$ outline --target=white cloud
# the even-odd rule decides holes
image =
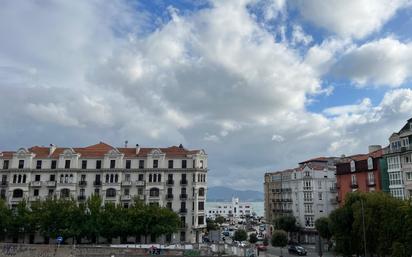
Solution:
[[[342,37],[347,37],[362,38],[373,32],[377,31],[395,14],[397,10],[410,4],[410,0],[326,0],[292,0],[293,5],[297,7],[304,18],[318,26],[337,34]]]
[[[296,45],[301,44],[306,46],[307,45],[313,41],[313,39],[311,35],[306,35],[301,26],[297,25],[294,25],[293,28],[292,33],[292,37],[291,41],[292,45]]]
[[[358,47],[354,47],[347,50],[347,51],[335,65],[332,70],[332,73],[340,77],[349,79],[353,81],[359,86],[363,86],[372,84],[378,86],[385,85],[395,87],[399,86],[412,78],[412,43],[403,43],[393,38],[389,37],[366,43]]]
[[[333,87],[327,85],[322,89],[322,77],[337,60],[336,55],[348,49],[350,42],[339,39],[330,39],[311,47],[304,57],[286,40],[276,41],[271,31],[257,23],[247,6],[255,1],[212,1],[209,7],[190,13],[172,10],[170,21],[165,21],[153,31],[148,32],[146,17],[140,17],[139,8],[130,10],[126,2],[118,1],[108,6],[97,1],[76,3],[58,2],[47,8],[40,2],[10,2],[0,10],[0,44],[0,108],[7,111],[1,112],[0,133],[1,145],[11,149],[35,144],[86,145],[101,140],[120,146],[125,140],[145,146],[163,146],[181,144],[189,148],[205,148],[210,158],[210,185],[222,184],[237,187],[261,189],[263,174],[268,169],[292,167],[299,161],[318,155],[348,153],[363,150],[364,146],[386,137],[388,133],[402,123],[411,112],[411,91],[391,91],[377,107],[365,101],[351,106],[330,108],[319,114],[307,111],[307,105],[313,95],[330,93]],[[295,29],[295,42],[300,45],[311,43],[310,38],[301,29]],[[277,1],[272,19],[277,15],[287,15],[283,1]],[[272,31],[281,30],[288,36],[287,26],[282,23]]]
[[[271,140],[276,142],[280,142],[278,143],[283,142],[285,141],[285,138],[280,135],[276,135],[276,134],[272,136]]]

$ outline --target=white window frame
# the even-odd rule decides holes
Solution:
[[[355,172],[356,171],[356,167],[355,162],[354,160],[351,160],[350,165],[351,172]]]
[[[372,157],[369,157],[367,160],[368,170],[372,170],[373,168],[373,161]]]

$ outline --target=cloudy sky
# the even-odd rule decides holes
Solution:
[[[235,188],[262,190],[264,171],[293,167],[300,161],[317,156],[364,153],[370,144],[386,144],[391,133],[398,130],[412,114],[412,2],[408,0],[226,0],[79,1],[43,1],[7,0],[0,3],[0,150],[9,150],[36,145],[83,146],[102,141],[120,147],[126,139],[132,145],[165,147],[182,143],[187,148],[204,148],[209,156],[209,186],[223,185]]]

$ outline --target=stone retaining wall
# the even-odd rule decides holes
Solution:
[[[45,245],[23,244],[8,244],[0,244],[0,257],[6,256],[25,257],[123,257],[146,256],[152,256],[156,255],[167,256],[207,256],[208,253],[198,250],[187,250],[161,249],[153,251],[153,249],[131,248],[115,248],[107,246],[76,246],[76,249],[72,246],[64,245],[57,247],[57,245]]]

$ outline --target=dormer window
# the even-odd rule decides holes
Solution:
[[[350,163],[350,168],[351,172],[355,172],[356,168],[355,170],[355,161],[352,160]]]
[[[367,160],[368,169],[371,170],[373,169],[373,161],[372,157],[369,157]]]

